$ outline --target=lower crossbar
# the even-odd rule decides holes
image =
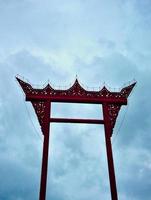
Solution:
[[[59,123],[79,123],[94,124],[104,124],[104,120],[94,119],[78,119],[64,118],[50,118],[50,122]]]

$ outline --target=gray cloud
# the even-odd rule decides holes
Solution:
[[[48,78],[55,85],[66,85],[73,82],[76,74],[85,86],[102,86],[103,82],[114,88],[121,87],[125,83],[135,78],[138,83],[129,100],[128,110],[123,124],[118,132],[125,110],[122,109],[115,128],[113,138],[113,147],[119,197],[124,200],[149,200],[151,196],[150,188],[151,184],[149,177],[151,173],[150,142],[150,122],[151,118],[150,111],[150,100],[151,95],[149,89],[151,83],[150,78],[150,51],[151,45],[149,40],[150,34],[149,18],[150,20],[149,1],[145,3],[140,1],[109,1],[65,1],[61,4],[57,1],[31,1],[0,1],[0,24],[1,28],[0,39],[1,43],[0,52],[0,157],[1,161],[0,168],[0,178],[1,182],[0,193],[0,200],[16,200],[37,199],[39,190],[42,144],[42,135],[38,136],[33,127],[31,120],[40,134],[40,128],[33,110],[30,104],[26,102],[30,117],[27,112],[21,90],[15,80],[15,74],[23,75],[33,83],[42,85]],[[60,126],[52,125],[51,132],[47,198],[54,200],[66,200],[110,199],[110,195],[103,132],[103,127],[74,125],[66,126],[60,123]],[[83,107],[70,105],[70,107],[53,105],[53,113],[58,116],[69,115],[73,117],[79,116],[79,110],[84,113],[83,117],[90,117],[93,112],[93,117],[102,117],[98,107]]]

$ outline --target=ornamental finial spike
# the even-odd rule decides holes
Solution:
[[[128,97],[135,86],[137,82],[135,81],[134,83],[130,84],[130,85],[125,87],[122,89],[121,90],[122,95],[125,95],[123,96]]]
[[[30,84],[25,82],[16,76],[16,78],[19,84],[23,90],[25,94],[26,94],[33,89],[31,85]]]

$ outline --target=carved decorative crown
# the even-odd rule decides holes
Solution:
[[[42,89],[38,89],[34,88],[28,83],[24,81],[17,77],[16,77],[24,92],[26,96],[26,100],[31,102],[34,108],[38,118],[38,119],[43,131],[44,124],[45,110],[45,101],[47,100],[51,102],[67,102],[88,103],[96,103],[107,104],[108,112],[108,114],[110,122],[111,129],[113,129],[115,125],[116,119],[118,115],[121,105],[126,105],[127,103],[127,99],[132,90],[136,83],[136,82],[123,88],[122,88],[120,92],[112,92],[110,91],[104,86],[101,90],[97,91],[88,91],[83,88],[80,84],[77,78],[74,83],[71,87],[66,90],[55,89],[49,84]]]

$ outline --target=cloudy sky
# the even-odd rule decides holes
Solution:
[[[137,80],[137,85],[129,99],[128,107],[123,107],[117,121],[112,141],[118,192],[120,200],[151,200],[151,137],[150,133],[151,127],[151,104],[150,100],[151,96],[150,88],[151,84],[151,0],[32,0],[0,0],[0,200],[31,200],[38,199],[39,191],[43,137],[33,109],[29,102],[25,103],[23,94],[15,79],[15,75],[19,74],[34,84],[43,85],[49,80],[54,87],[64,86],[69,87],[74,82],[76,75],[85,88],[90,87],[94,88],[103,86],[104,82],[110,90],[117,90],[134,79]],[[47,199],[54,200],[110,200],[110,193],[106,157],[103,126],[94,125],[53,124],[51,127],[50,148],[48,174]],[[86,117],[102,118],[101,105],[76,105],[52,104],[52,115],[58,117]]]

